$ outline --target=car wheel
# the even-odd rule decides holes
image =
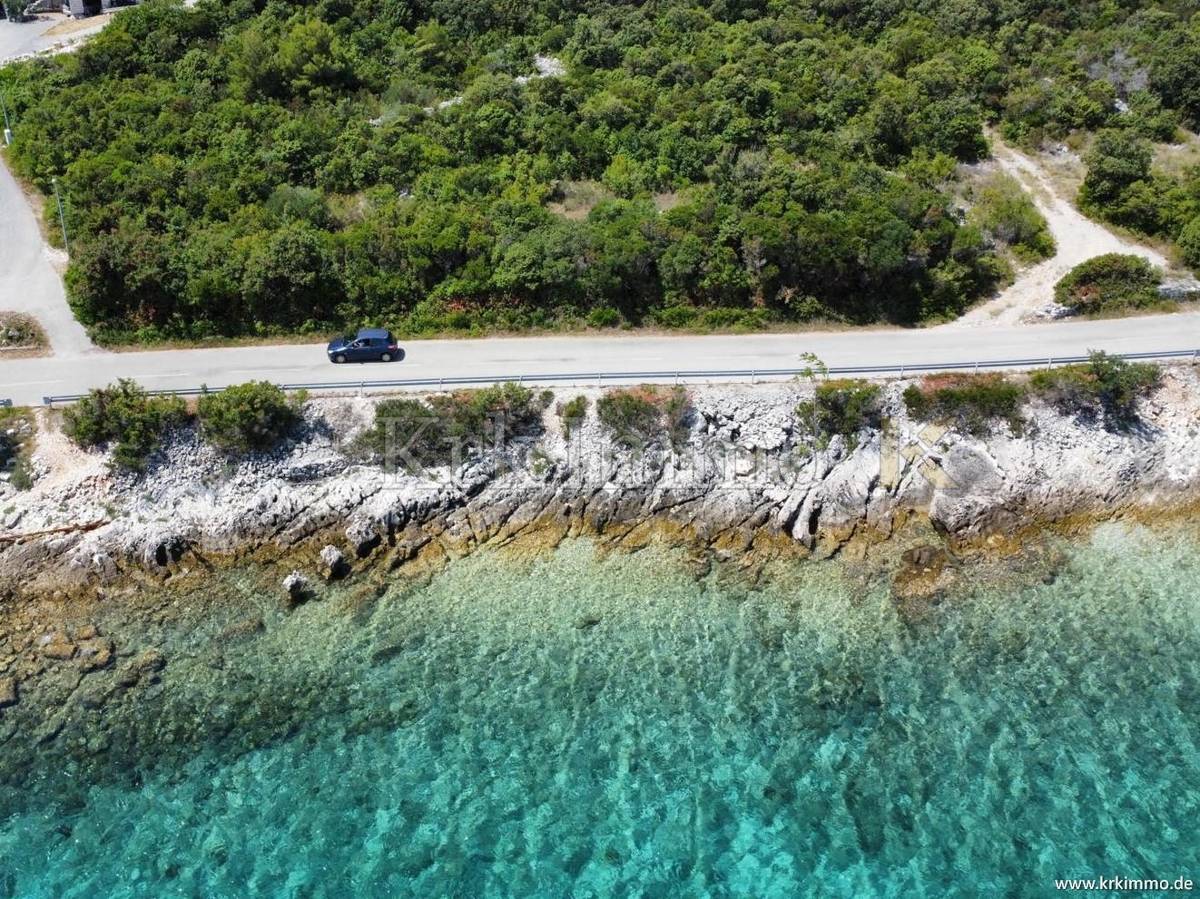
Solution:
[[[339,354],[334,357],[333,362],[340,364],[346,362],[346,356],[343,354]]]
[[[391,361],[392,357],[390,353],[383,353],[380,358],[382,362],[386,363]]]

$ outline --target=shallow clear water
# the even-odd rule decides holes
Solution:
[[[178,701],[216,716],[237,703],[304,710],[289,732],[242,752],[228,735],[171,765],[146,762],[140,782],[99,781],[68,808],[34,802],[32,794],[53,794],[52,775],[31,786],[30,806],[0,824],[1,896],[715,897],[1047,895],[1056,877],[1199,877],[1200,856],[1200,555],[1188,540],[1110,529],[1077,550],[1054,582],[1003,590],[979,588],[914,627],[899,620],[885,586],[865,588],[828,563],[795,566],[752,584],[719,570],[697,581],[675,554],[656,550],[599,559],[587,542],[565,545],[552,557],[520,564],[484,553],[455,563],[426,589],[390,592],[361,608],[332,598],[268,620],[266,633],[239,649],[242,674],[207,683],[183,663],[164,672],[172,696],[221,688],[219,702]]]

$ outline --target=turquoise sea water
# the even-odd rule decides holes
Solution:
[[[227,896],[580,897],[1042,896],[1062,877],[1200,877],[1200,556],[1191,540],[1108,529],[1074,551],[1057,577],[1021,587],[977,587],[914,625],[900,620],[886,586],[843,576],[832,563],[785,566],[752,583],[720,568],[698,577],[666,549],[600,558],[582,541],[530,564],[483,553],[457,562],[424,589],[388,591],[372,602],[327,596],[288,615],[267,613],[265,632],[233,647],[200,630],[161,639],[171,659],[157,704],[141,711],[161,728],[163,748],[124,760],[129,775],[58,789],[78,772],[39,770],[21,806],[0,823],[0,895],[28,897]],[[199,737],[186,755],[169,751],[187,731]]]

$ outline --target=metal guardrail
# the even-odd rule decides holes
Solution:
[[[4,398],[6,399],[0,399],[0,407],[12,407],[14,402],[10,399]]]
[[[755,383],[758,378],[794,377],[810,370],[803,368],[781,369],[694,370],[570,373],[540,375],[448,377],[435,378],[283,384],[279,385],[284,391],[356,391],[362,393],[369,389],[464,386],[510,382],[537,384],[554,383],[593,383],[598,387],[622,381],[658,382],[740,378]],[[1089,355],[914,365],[892,365],[829,367],[826,373],[830,376],[908,374],[964,370],[976,371],[1009,368],[1031,369],[1088,362]],[[1189,359],[1194,365],[1200,358],[1200,349],[1174,351],[1114,354],[1128,360],[1154,360]],[[147,391],[152,395],[198,396],[210,392],[219,392],[220,388],[185,388],[176,390]],[[85,394],[43,396],[43,405],[73,402],[83,398]]]

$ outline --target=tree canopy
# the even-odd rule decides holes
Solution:
[[[1089,160],[1085,202],[1116,221],[1195,246],[1200,176],[1154,182],[1140,148],[1200,119],[1197,4],[1188,0],[1002,0],[982,5],[943,0],[662,0],[653,4],[552,0],[520,5],[463,0],[200,1],[152,0],[122,13],[78,51],[0,69],[16,141],[7,151],[19,173],[46,191],[57,176],[72,238],[68,293],[79,318],[103,341],[331,331],[377,323],[404,332],[541,327],[563,322],[747,325],[814,318],[909,323],[952,316],[991,288],[1000,274],[993,233],[956,208],[949,178],[956,164],[987,156],[984,122],[998,123],[1009,138],[1034,144],[1082,129],[1104,129]],[[561,60],[564,74],[537,78],[538,54]]]

